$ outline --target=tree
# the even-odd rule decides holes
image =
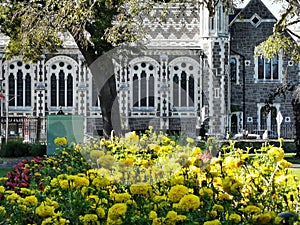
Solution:
[[[45,51],[50,52],[54,52],[63,45],[59,36],[63,32],[69,32],[73,37],[78,47],[85,58],[87,64],[90,65],[100,56],[114,47],[126,42],[137,42],[144,39],[142,19],[144,15],[148,15],[155,4],[162,4],[164,15],[168,14],[168,6],[174,2],[178,2],[183,3],[188,2],[196,6],[201,4],[208,9],[210,16],[214,15],[216,7],[220,1],[223,3],[225,10],[230,10],[234,5],[232,0],[152,0],[147,1],[133,0],[128,1],[124,0],[78,0],[74,1],[66,0],[30,0],[26,1],[16,0],[3,0],[0,4],[0,22],[1,26],[0,31],[10,38],[5,57],[8,58],[15,55],[21,56],[26,60],[37,60]],[[100,98],[105,136],[109,136],[112,129],[112,104],[116,96],[116,91],[115,78],[112,73],[111,76],[101,80],[106,82],[100,92]],[[280,38],[282,32],[286,32],[289,26],[297,23],[297,20],[289,23],[289,18],[294,18],[295,15],[299,16],[299,3],[295,0],[287,0],[288,7],[282,15],[282,19],[276,24],[274,38]],[[277,49],[282,47],[289,48],[289,44],[283,45],[285,42],[278,39],[279,45],[271,49]],[[154,14],[153,19],[163,22],[164,16],[156,18]],[[296,53],[294,59],[300,61]],[[233,0],[238,3],[244,0]],[[94,68],[93,74],[98,71]],[[183,10],[185,4],[181,4]]]

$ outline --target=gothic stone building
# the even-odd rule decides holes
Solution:
[[[204,124],[209,134],[222,137],[227,133],[239,133],[246,127],[250,132],[255,129],[277,130],[276,118],[280,112],[283,118],[281,133],[283,137],[293,137],[292,93],[288,93],[285,99],[277,98],[270,113],[266,116],[264,104],[269,93],[285,81],[295,84],[299,83],[299,67],[291,62],[289,58],[281,54],[271,60],[254,56],[254,48],[271,34],[276,18],[260,0],[252,0],[243,8],[231,13],[224,11],[222,5],[218,6],[214,17],[209,17],[208,11],[201,6],[188,6],[182,12],[179,5],[173,4],[164,24],[145,18],[144,25],[148,32],[148,37],[145,43],[146,47],[140,50],[142,54],[114,58],[114,70],[117,81],[118,99],[122,128],[127,131],[132,130],[145,130],[151,125],[154,129],[177,133],[182,132],[188,135],[197,136],[200,125]],[[96,84],[89,69],[84,65],[84,59],[71,38],[63,35],[65,46],[55,54],[45,54],[41,60],[34,64],[23,62],[17,57],[12,60],[0,60],[2,91],[5,98],[1,102],[1,129],[5,127],[3,116],[9,118],[9,132],[21,135],[33,141],[45,139],[47,115],[56,114],[61,108],[65,114],[84,116],[84,133],[92,136],[101,133],[101,113],[96,91]],[[3,50],[8,38],[0,35],[0,46]],[[152,11],[154,16],[160,17],[160,7]]]

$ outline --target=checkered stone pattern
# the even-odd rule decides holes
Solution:
[[[199,25],[200,27],[199,11],[197,8],[190,6],[185,7],[184,9],[179,6],[181,5],[175,4],[171,8],[165,16],[163,14],[163,8],[155,8],[147,17],[143,19],[143,23],[144,27],[147,31],[148,36],[148,40],[150,40],[150,45],[157,45],[186,46],[196,46],[198,42],[199,38]],[[164,20],[166,21],[159,21]]]

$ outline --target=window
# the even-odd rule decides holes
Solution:
[[[176,72],[173,77],[173,103],[175,107],[192,107],[194,106],[195,94],[195,83],[194,78],[192,74],[188,75],[187,75],[186,71],[181,71],[180,75]],[[174,70],[176,71],[178,67],[175,66]]]
[[[10,98],[12,98],[12,96],[15,96],[15,80],[13,74],[10,74],[9,77],[9,97],[8,102],[9,100],[9,106],[15,106],[15,100]]]
[[[74,97],[73,88],[73,79],[74,79],[70,72],[71,69],[72,71],[72,66],[65,62],[61,61],[51,65],[52,72],[51,70],[51,74],[50,83],[51,88],[50,92],[51,102],[51,106],[56,107],[71,107],[73,104],[73,95]]]
[[[260,111],[260,128],[264,130],[267,129],[272,129],[277,123],[276,119],[277,113],[277,108],[273,106],[268,110],[266,106],[263,106]]]
[[[140,63],[136,63],[133,67],[133,86],[132,84],[133,90],[133,106],[139,108],[139,107],[144,108],[155,107],[155,78],[154,78],[156,71],[154,71],[154,65],[153,65],[148,62],[144,62]]]
[[[258,79],[261,80],[277,80],[279,79],[279,75],[278,70],[279,72],[278,61],[278,56],[277,56],[271,60],[263,58],[264,57],[258,57]]]
[[[25,80],[25,106],[30,106],[31,104],[31,90],[32,92],[31,87],[31,76],[28,74],[27,73]]]
[[[20,69],[17,73],[17,106],[23,106],[23,74],[21,70]]]
[[[258,27],[261,23],[262,20],[261,19],[257,14],[255,14],[251,17],[250,22],[254,27]]]
[[[57,106],[57,100],[56,96],[57,90],[57,85],[56,78],[55,74],[52,74],[51,79],[51,85],[50,83],[51,89],[50,88],[51,94],[51,106]]]
[[[232,82],[236,82],[237,80],[237,62],[236,58],[231,58],[230,61],[230,77]]]
[[[222,11],[222,7],[220,7],[222,6],[218,7],[218,32],[221,32],[222,30],[222,26],[223,28],[222,23],[222,14],[223,16]]]
[[[214,24],[215,22],[214,17],[210,17],[209,22],[210,20],[210,30],[213,31],[214,29]]]
[[[8,80],[8,84],[9,106],[19,106],[17,107],[31,106],[31,96],[32,92],[31,87],[31,68],[29,64],[24,65],[21,61],[16,61],[18,62],[11,63],[9,67],[11,71]]]

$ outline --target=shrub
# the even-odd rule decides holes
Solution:
[[[47,146],[45,144],[35,143],[34,144],[30,144],[29,150],[28,152],[30,156],[42,156],[46,155],[47,148],[46,148]]]
[[[9,141],[6,143],[2,144],[2,147],[0,152],[0,156],[3,157],[17,157],[28,156],[29,154],[29,144],[25,143],[22,143],[22,141],[16,140],[14,141]]]
[[[0,153],[0,157],[18,157],[37,156],[44,156],[46,153],[46,145],[44,145],[37,143],[32,144],[30,143],[24,143],[20,140],[11,140],[6,143],[2,144],[2,147]]]

